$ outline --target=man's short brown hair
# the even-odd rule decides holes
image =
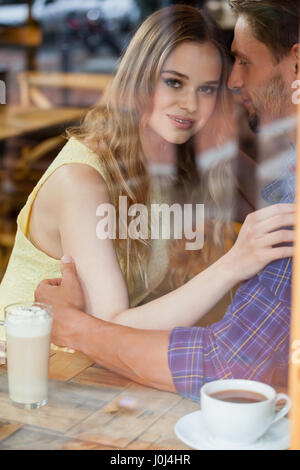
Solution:
[[[274,57],[278,62],[287,54],[294,44],[299,43],[299,22],[300,0],[229,0],[229,4],[238,15],[244,15],[247,19],[252,29],[254,37],[259,41],[265,44],[271,51]]]

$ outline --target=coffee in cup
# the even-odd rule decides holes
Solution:
[[[270,426],[285,416],[288,412],[290,408],[290,399],[287,395],[282,393],[278,394],[272,387],[264,383],[247,380],[233,379],[228,380],[220,380],[206,383],[201,390],[201,407],[203,414],[204,421],[211,439],[216,442],[241,445],[252,444],[264,434]],[[276,406],[280,400],[285,400],[285,404],[281,410],[277,412]]]

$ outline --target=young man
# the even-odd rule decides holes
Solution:
[[[285,383],[287,378],[289,348],[291,272],[292,260],[288,258],[269,264],[263,271],[240,286],[222,321],[205,328],[176,328],[170,331],[139,330],[108,323],[83,313],[83,297],[73,261],[65,257],[62,264],[62,280],[42,281],[36,292],[36,300],[55,305],[52,341],[60,346],[67,346],[83,352],[101,365],[143,384],[169,391],[176,391],[191,399],[198,399],[201,386],[206,382],[214,379],[243,378],[276,383]],[[298,77],[298,34],[299,0],[231,0],[231,4],[238,15],[232,52],[235,57],[235,63],[228,83],[229,87],[239,92],[248,113],[250,126],[255,129],[276,119],[285,118],[297,111],[292,103],[292,84]],[[286,174],[266,188],[264,194],[267,201],[283,203],[293,202],[295,184],[293,172],[288,168]]]

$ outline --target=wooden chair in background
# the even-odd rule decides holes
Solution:
[[[21,72],[18,77],[20,93],[20,105],[26,108],[34,106],[40,109],[51,109],[55,106],[40,88],[50,88],[75,90],[90,91],[94,91],[99,93],[99,99],[95,104],[100,103],[104,92],[109,84],[110,84],[114,75],[108,74],[96,74],[66,73],[29,72]]]
[[[44,91],[48,89],[91,91],[98,93],[98,98],[94,104],[100,104],[103,98],[103,93],[112,80],[113,76],[109,74],[88,74],[66,73],[28,72],[21,72],[18,77],[20,96],[20,106],[25,109],[36,108],[43,110],[55,109],[57,113],[63,112],[61,108],[54,105]],[[47,139],[33,147],[24,145],[16,168],[17,176],[19,180],[31,174],[35,163],[46,155],[62,146],[65,141],[62,136],[57,135]]]
[[[40,47],[42,43],[42,32],[40,26],[33,21],[26,24],[22,26],[16,27],[5,27],[1,28],[0,33],[0,40],[2,45],[19,46],[25,49],[27,66],[27,70],[34,70],[36,67],[36,55],[38,47]]]
[[[55,110],[55,113],[63,113],[63,109],[51,102],[45,91],[49,89],[64,90],[71,90],[92,91],[97,92],[98,98],[95,104],[100,103],[104,92],[106,88],[112,80],[112,75],[65,73],[58,73],[36,72],[26,71],[28,72],[21,72],[18,76],[20,95],[20,106],[25,110],[36,108],[42,110]],[[54,151],[63,145],[64,141],[63,137],[59,135],[55,135],[34,146],[28,145],[23,146],[19,160],[16,166],[16,176],[18,180],[26,177],[30,174],[34,177],[33,167],[35,163],[49,153]],[[84,113],[84,106],[81,111]]]

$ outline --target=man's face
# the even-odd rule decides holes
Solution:
[[[240,16],[236,24],[234,38],[231,49],[235,58],[235,62],[228,83],[229,88],[239,92],[242,102],[248,113],[250,126],[255,132],[259,125],[265,124],[275,119],[281,118],[288,114],[291,107],[291,84],[293,80],[290,71],[290,65],[286,57],[278,63],[273,56],[269,48],[263,43],[257,40],[253,35],[251,27],[245,16]]]

